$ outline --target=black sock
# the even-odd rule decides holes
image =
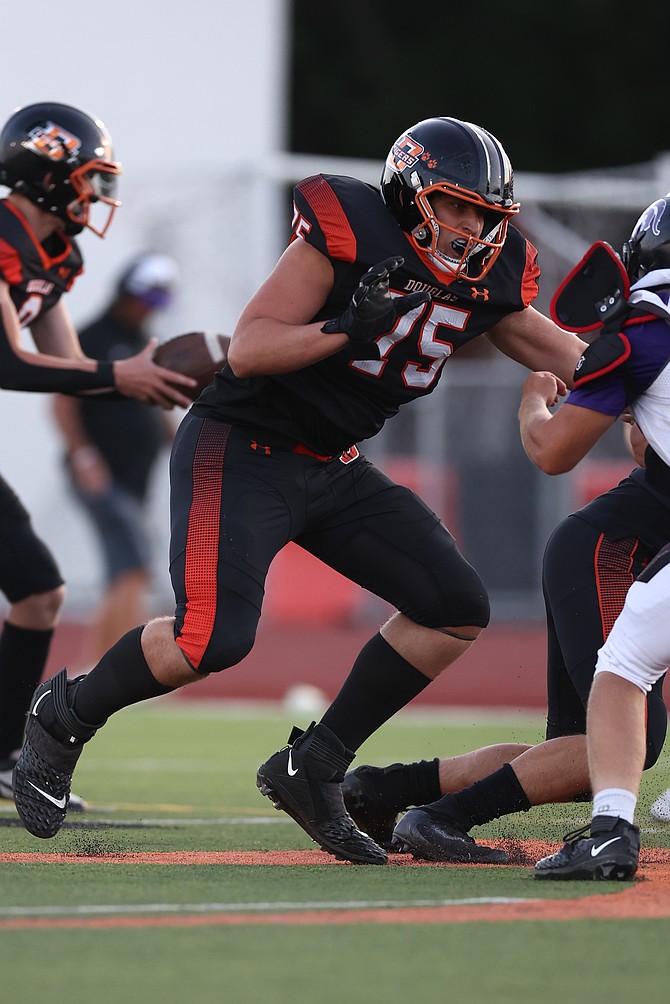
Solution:
[[[379,774],[375,774],[375,783],[378,787],[383,802],[391,809],[400,811],[412,806],[423,805],[440,797],[439,771],[439,758],[429,761],[421,761],[409,764],[393,764],[383,768]]]
[[[142,651],[140,639],[143,628],[138,627],[129,631],[112,646],[93,669],[82,679],[74,693],[72,710],[85,722],[103,722],[111,715],[122,708],[151,698],[172,692],[176,688],[165,687],[157,681],[151,672]]]
[[[21,627],[5,622],[0,635],[0,763],[7,760],[13,752],[22,747],[27,714],[32,696],[42,677],[49,651],[53,630],[34,630]]]
[[[457,823],[463,830],[469,830],[472,826],[483,824],[501,816],[531,808],[531,804],[514,771],[510,764],[505,765],[487,777],[456,793],[446,795],[436,801],[425,806],[431,813]]]
[[[353,752],[383,724],[426,688],[431,681],[395,651],[378,632],[362,649],[340,691],[321,720]]]

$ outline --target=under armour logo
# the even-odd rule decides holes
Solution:
[[[269,445],[259,444],[257,441],[253,440],[250,443],[250,447],[255,451],[261,451],[267,456],[271,455],[271,449]]]
[[[476,287],[472,286],[471,289],[471,294],[473,299],[477,299],[478,297],[482,297],[484,301],[489,301],[489,292],[488,288],[483,288],[482,290],[478,290]]]
[[[359,457],[359,453],[358,449],[355,445],[350,447],[341,454],[339,458],[340,462],[346,465],[354,461]]]

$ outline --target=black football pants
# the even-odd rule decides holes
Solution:
[[[598,652],[621,609],[629,586],[670,535],[670,510],[632,480],[627,478],[622,484],[563,521],[550,538],[545,553],[543,571],[543,587],[548,627],[548,695],[547,738],[586,733],[586,709]],[[647,768],[656,762],[663,746],[667,725],[667,713],[662,697],[663,680],[659,680],[648,695],[647,745]]]
[[[177,432],[171,456],[171,524],[170,569],[176,603],[176,640],[192,667],[203,675],[236,664],[252,649],[262,605],[265,579],[273,557],[292,540],[340,573],[385,600],[415,622],[429,627],[487,625],[489,617],[488,597],[479,576],[460,553],[451,534],[432,511],[410,489],[396,484],[356,452],[329,460],[319,460],[262,431],[230,425],[188,414]]]

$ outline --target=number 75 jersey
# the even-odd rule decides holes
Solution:
[[[326,320],[343,314],[362,276],[370,267],[391,256],[401,256],[405,263],[391,274],[391,292],[398,296],[422,289],[430,292],[431,300],[400,318],[393,330],[379,337],[374,346],[356,350],[353,345],[314,365],[295,372],[249,381],[236,381],[228,368],[199,401],[222,404],[220,408],[194,406],[198,413],[267,426],[286,433],[320,453],[333,454],[374,435],[401,405],[433,391],[448,358],[463,345],[485,332],[511,312],[525,309],[538,294],[537,250],[511,225],[499,259],[481,282],[475,284],[465,279],[453,280],[416,251],[384,203],[378,189],[349,177],[318,175],[304,180],[295,187],[292,240],[305,240],[329,259],[334,271],[334,285],[328,299],[313,320]]]

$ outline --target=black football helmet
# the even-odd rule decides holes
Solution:
[[[388,155],[381,180],[381,191],[384,202],[419,253],[426,254],[435,266],[455,276],[461,275],[474,282],[482,279],[493,265],[504,244],[510,217],[518,212],[520,207],[513,198],[513,171],[505,150],[495,137],[479,126],[453,118],[438,117],[424,120],[411,127],[396,140]],[[433,192],[442,192],[480,207],[484,212],[483,234],[477,238],[446,226],[437,219],[431,206],[430,197]],[[451,242],[453,258],[438,249],[440,229],[449,229],[454,236]]]
[[[632,285],[651,271],[659,269],[670,269],[670,192],[663,197],[657,200],[645,209],[635,225],[628,241],[624,243],[622,250],[622,260]]]
[[[86,227],[101,237],[105,235],[119,202],[115,200],[116,181],[122,166],[114,160],[110,136],[101,121],[69,105],[49,102],[25,106],[16,110],[0,131],[0,183],[26,197],[44,211],[53,214],[65,223],[65,232],[70,235],[78,234]],[[104,203],[110,208],[100,226],[96,226],[89,220],[90,206],[95,203]]]

